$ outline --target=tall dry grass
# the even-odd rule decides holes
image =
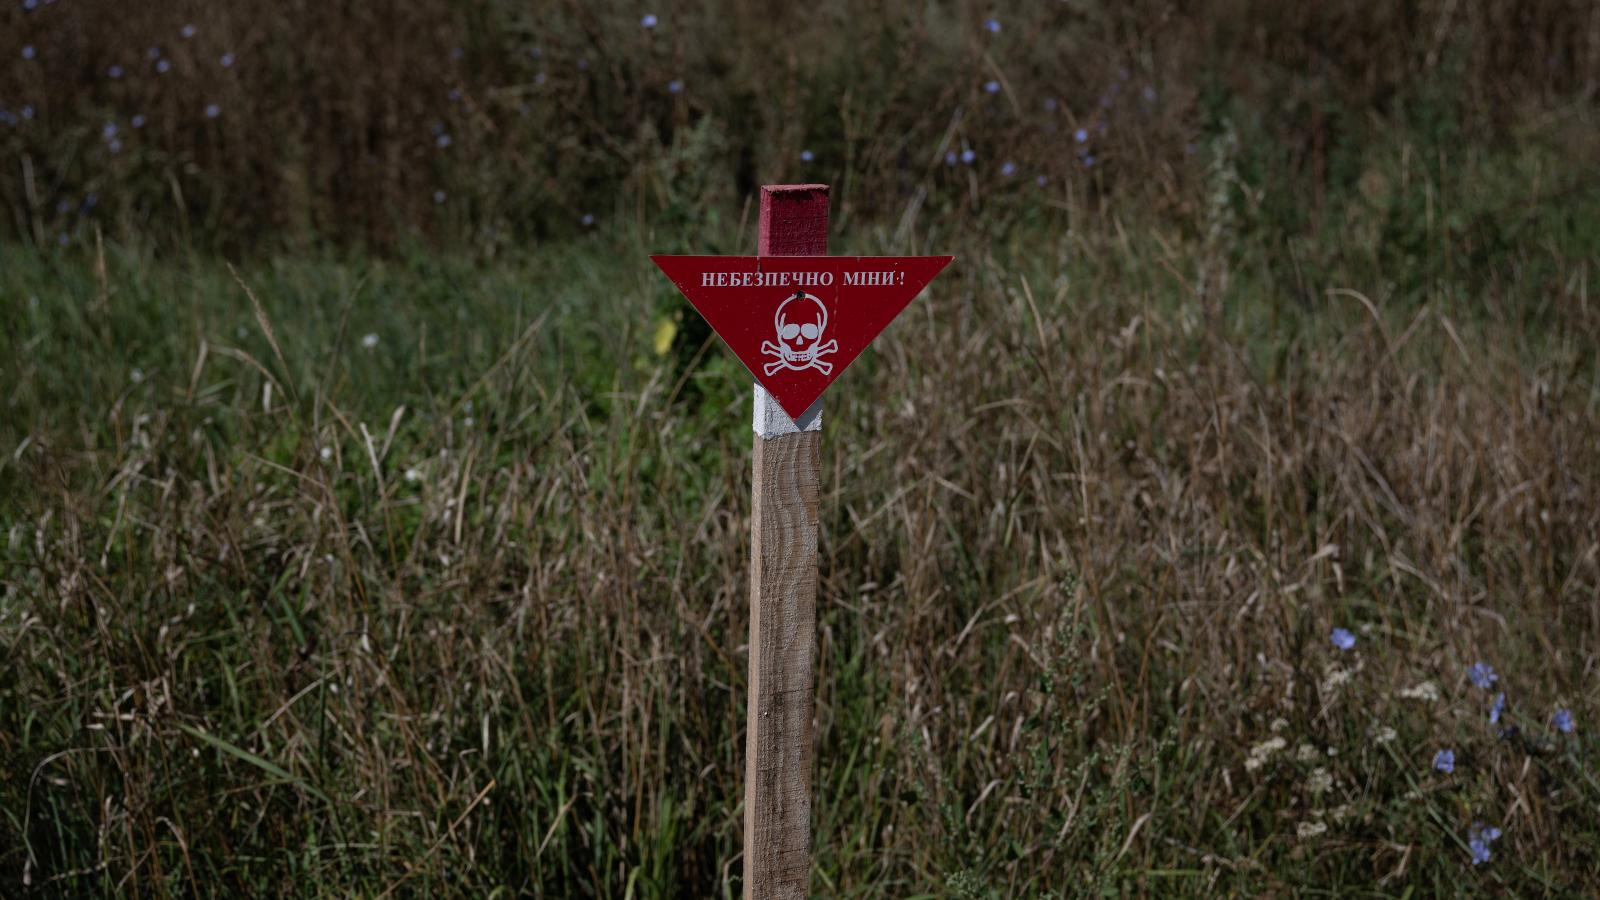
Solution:
[[[988,8],[823,4],[808,15],[746,3],[648,11],[572,4],[106,8],[64,0],[0,18],[36,55],[0,68],[0,109],[36,103],[27,125],[0,124],[9,238],[0,254],[0,895],[737,895],[746,620],[747,380],[647,263],[646,252],[746,250],[750,186],[804,176],[834,182],[838,252],[954,251],[959,261],[828,397],[818,664],[814,891],[827,896],[1276,895],[1302,890],[1584,896],[1600,878],[1593,726],[1600,544],[1593,182],[1596,11],[1583,3],[1023,6],[987,31]],[[1471,864],[1472,822],[1504,829],[1488,863]],[[296,251],[337,243],[396,251],[343,262]],[[1490,692],[1465,675],[1480,660],[1500,671]]]
[[[1344,890],[1580,895],[1596,880],[1593,755],[1600,502],[1591,203],[1543,203],[1536,228],[1501,220],[1487,233],[1449,202],[1408,233],[1402,211],[1563,160],[1532,149],[1500,167],[1409,171],[1383,224],[1283,250],[1253,224],[1248,192],[1186,224],[1079,205],[1041,229],[923,213],[913,233],[960,259],[829,395],[823,499],[813,889],[836,896],[1278,893],[1313,884]],[[702,336],[659,356],[650,344],[677,301],[644,260],[667,230],[568,244],[516,265],[273,263],[230,272],[204,261],[175,267],[117,247],[81,258],[7,255],[8,337],[0,687],[0,872],[7,893],[392,893],[676,896],[737,894],[746,619],[747,378]],[[1498,724],[1464,673],[1479,659],[1498,668],[1510,704]],[[1476,819],[1505,829],[1489,865],[1471,866],[1466,841]],[[888,229],[844,238],[843,252],[905,249]],[[1223,197],[1244,151],[1220,148],[1211,176]],[[1457,751],[1454,774],[1429,768],[1440,747]],[[1335,625],[1357,635],[1350,652],[1328,643]],[[1574,735],[1552,726],[1555,708],[1574,712]]]

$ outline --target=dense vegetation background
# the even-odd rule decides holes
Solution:
[[[830,182],[836,252],[953,252],[959,260],[829,393],[823,524],[812,890],[825,896],[1593,894],[1600,878],[1596,665],[1600,665],[1599,7],[1585,3],[931,3],[172,4],[7,0],[0,35],[0,895],[738,896],[745,666],[749,382],[648,262],[647,252],[753,250],[753,190],[766,181]]]
[[[0,72],[0,143],[12,159],[0,188],[8,226],[39,244],[83,239],[95,225],[162,245],[250,248],[265,240],[395,249],[417,242],[506,251],[610,221],[702,223],[709,215],[733,216],[756,184],[800,177],[832,183],[841,234],[856,214],[891,223],[911,206],[941,213],[1107,194],[1174,213],[1191,205],[1215,138],[1232,135],[1259,191],[1297,226],[1325,221],[1330,194],[1354,185],[1370,165],[1373,138],[1408,127],[1435,168],[1434,149],[1503,146],[1549,114],[1594,97],[1600,48],[1593,4],[1578,0],[1478,3],[1075,2],[1007,4],[833,2],[799,5],[729,0],[671,8],[619,3],[408,2],[236,4],[21,1],[0,12],[7,59]]]

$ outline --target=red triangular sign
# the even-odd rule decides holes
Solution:
[[[712,256],[652,256],[652,260],[667,275],[766,390],[792,418],[798,418],[937,274],[951,261],[954,257]]]

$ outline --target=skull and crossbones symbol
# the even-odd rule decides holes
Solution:
[[[838,347],[836,340],[822,341],[828,320],[828,313],[820,298],[799,290],[779,304],[774,320],[777,342],[763,341],[761,348],[762,355],[776,357],[775,361],[765,364],[763,374],[770,376],[784,368],[797,371],[815,369],[825,376],[831,373],[834,364],[823,361],[822,357],[837,351]]]

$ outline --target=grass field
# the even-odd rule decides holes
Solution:
[[[1376,148],[1319,225],[1278,219],[1296,201],[1217,152],[1204,196],[1183,216],[1071,196],[1019,216],[928,214],[911,230],[856,223],[835,238],[834,252],[954,252],[958,261],[829,393],[824,452],[812,891],[834,897],[1592,895],[1600,881],[1596,666],[1600,663],[1600,205],[1581,154],[1553,138],[1429,158],[1401,140]],[[617,226],[488,261],[461,256],[267,258],[238,264],[86,240],[50,252],[0,244],[0,896],[209,895],[672,897],[739,896],[750,449],[748,377],[696,322],[645,254],[753,244],[730,210],[719,225]],[[1474,822],[1502,830],[1487,847]]]

